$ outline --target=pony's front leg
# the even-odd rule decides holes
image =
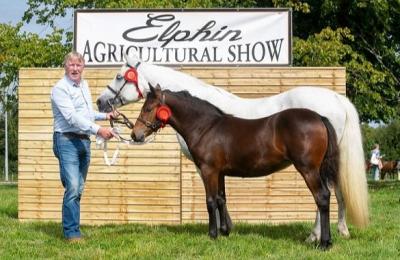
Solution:
[[[207,199],[206,200],[207,208],[209,216],[209,236],[214,239],[217,238],[218,234],[217,227],[217,216],[216,212],[217,206],[216,198],[212,196],[207,196],[206,194]]]
[[[218,209],[220,217],[220,230],[222,235],[227,236],[228,236],[232,228],[232,223],[226,204],[225,182],[224,177],[226,177],[222,174],[220,174],[219,179],[217,202]]]
[[[201,169],[201,174],[205,188],[206,194],[206,203],[209,216],[209,236],[214,239],[218,237],[217,216],[216,211],[218,206],[217,202],[218,182],[218,176],[215,172],[208,169]]]

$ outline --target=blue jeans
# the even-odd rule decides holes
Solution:
[[[372,177],[374,181],[379,181],[380,179],[380,173],[379,166],[377,165],[372,165],[371,168],[372,173]]]
[[[55,155],[59,160],[60,176],[62,184],[65,189],[62,208],[62,222],[64,235],[67,239],[81,236],[80,227],[80,200],[82,195],[87,174],[90,161],[90,140],[67,137],[60,133],[53,133],[53,151]]]

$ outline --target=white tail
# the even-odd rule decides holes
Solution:
[[[363,227],[367,226],[369,222],[368,209],[368,190],[363,148],[360,125],[358,114],[356,110],[349,100],[342,96],[341,100],[346,110],[346,121],[343,136],[339,143],[340,156],[339,175],[339,184],[343,195],[348,217],[351,222],[358,227]]]

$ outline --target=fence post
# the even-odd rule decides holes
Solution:
[[[9,88],[5,88],[4,92],[5,98],[5,102],[4,109],[5,115],[4,119],[5,123],[5,137],[4,135],[5,141],[5,149],[4,162],[5,180],[7,182],[9,181],[8,168],[8,116],[7,105],[8,93],[7,89]]]

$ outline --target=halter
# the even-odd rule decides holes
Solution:
[[[172,114],[172,112],[170,108],[166,105],[165,104],[165,96],[163,93],[162,97],[162,101],[161,99],[160,105],[158,105],[156,113],[156,120],[155,122],[151,122],[140,117],[137,118],[137,122],[138,121],[142,122],[145,126],[149,128],[154,132],[158,130],[160,128],[164,128]]]
[[[122,120],[110,118],[110,124],[119,142],[131,145],[142,145],[151,142],[155,139],[156,131],[153,136],[153,137],[148,139],[144,142],[136,142],[131,139],[127,139],[121,136],[121,129],[117,127],[114,127],[114,123],[118,123],[123,124],[130,129],[134,128],[134,124],[122,113],[116,110],[116,109],[113,105],[116,99],[119,99],[121,105],[125,105],[120,95],[122,90],[125,86],[127,82],[134,84],[138,93],[138,98],[143,98],[143,95],[139,88],[138,83],[137,69],[140,64],[140,61],[133,67],[128,64],[129,69],[125,72],[124,77],[125,81],[119,90],[117,91],[112,88],[107,84],[107,88],[115,95],[113,99],[107,101],[109,105],[112,109],[112,111],[115,111],[124,118]],[[119,151],[119,143],[113,154],[111,161],[109,160],[107,152],[107,141],[99,137],[96,141],[96,146],[103,149],[103,155],[105,163],[109,166],[115,165],[118,157]]]
[[[125,81],[121,88],[117,91],[112,88],[108,85],[107,86],[108,89],[114,94],[115,94],[114,98],[110,100],[108,100],[108,104],[112,109],[112,111],[116,111],[120,115],[123,117],[123,121],[121,121],[117,119],[110,119],[110,124],[112,128],[114,122],[120,123],[125,125],[130,129],[132,129],[134,125],[125,115],[118,111],[116,109],[113,104],[116,99],[120,99],[119,100],[122,106],[125,105],[120,95],[122,90],[125,86],[127,82],[133,83],[135,86],[138,93],[139,98],[143,98],[143,95],[138,86],[138,82],[137,69],[141,62],[139,61],[133,67],[128,64],[126,65],[130,68],[125,72],[124,77]],[[119,136],[122,140],[128,141],[129,140],[123,138]]]
[[[115,95],[113,99],[112,100],[108,100],[108,105],[109,103],[110,107],[114,108],[113,105],[116,99],[119,99],[121,105],[125,105],[120,95],[122,91],[126,84],[127,83],[133,83],[136,88],[138,95],[139,98],[143,98],[143,95],[138,85],[138,80],[137,69],[141,62],[139,62],[141,61],[137,62],[135,66],[132,67],[132,66],[128,64],[126,65],[130,68],[125,72],[124,76],[124,80],[125,80],[121,88],[117,91],[112,88],[108,85],[107,86],[108,89]]]

